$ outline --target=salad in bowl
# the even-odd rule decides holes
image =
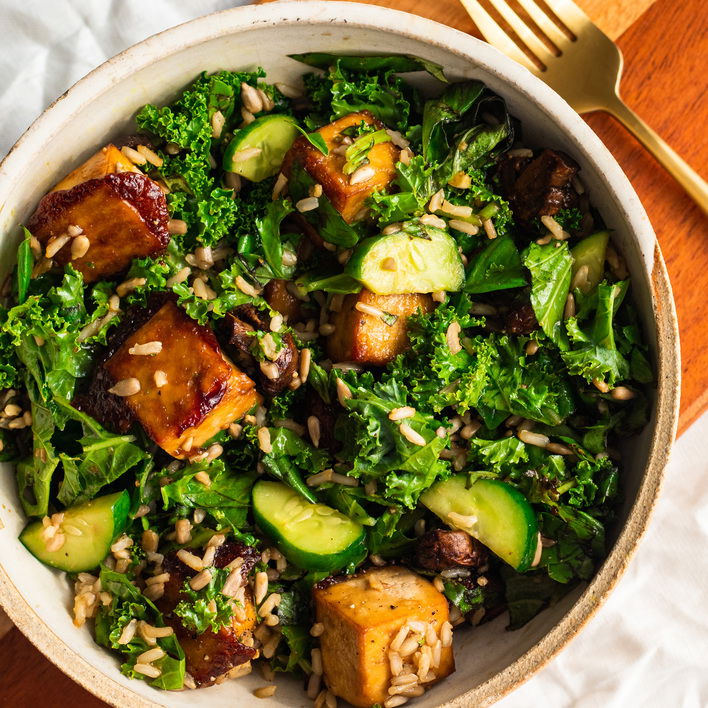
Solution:
[[[605,555],[605,536],[622,494],[622,461],[616,442],[639,431],[647,421],[652,370],[632,299],[629,274],[571,156],[550,145],[531,150],[523,142],[523,117],[510,114],[503,98],[475,79],[450,83],[439,65],[408,55],[358,56],[310,53],[291,56],[308,67],[300,87],[268,82],[263,70],[202,73],[168,106],[144,105],[130,134],[117,136],[58,182],[30,215],[0,310],[0,455],[16,464],[18,496],[29,520],[19,539],[39,561],[66,573],[74,588],[73,621],[119,658],[122,673],[166,690],[203,688],[244,676],[257,664],[268,684],[254,691],[259,698],[274,695],[276,671],[297,674],[315,705],[401,706],[454,672],[454,633],[468,631],[508,611],[510,629],[518,628],[593,574]],[[438,81],[436,91],[422,95],[408,77],[426,71]]]

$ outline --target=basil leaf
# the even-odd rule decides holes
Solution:
[[[287,272],[282,262],[283,252],[283,244],[280,232],[280,224],[286,216],[295,210],[290,199],[278,199],[267,204],[265,208],[265,214],[261,217],[256,218],[255,223],[260,237],[265,259],[272,271],[275,278],[282,279],[292,277],[292,266]]]
[[[27,297],[33,266],[33,257],[30,245],[31,234],[27,228],[23,227],[24,237],[18,248],[17,255],[17,296],[18,304],[24,303]]]
[[[556,242],[543,245],[532,243],[524,253],[523,262],[531,274],[531,303],[538,321],[546,335],[563,351],[568,349],[568,341],[562,322],[566,299],[569,292],[573,260],[566,242]]]
[[[313,52],[309,53],[288,55],[289,57],[307,65],[322,69],[326,69],[337,62],[343,68],[351,71],[368,72],[390,71],[396,73],[404,73],[420,71],[426,71],[441,82],[447,82],[442,66],[430,61],[411,55],[354,56],[342,55],[337,55],[329,53]]]
[[[329,149],[324,139],[320,133],[315,131],[313,132],[307,132],[300,125],[295,124],[296,129],[308,140],[308,142],[321,152],[325,156],[329,154]]]
[[[486,87],[479,81],[468,81],[450,85],[438,98],[429,100],[425,103],[423,115],[422,134],[423,157],[430,162],[440,161],[448,153],[449,147],[448,139],[444,131],[444,125],[457,121],[480,99]]]
[[[464,287],[465,292],[476,294],[526,286],[526,279],[524,274],[520,255],[512,239],[508,237],[499,237],[489,242],[483,250],[471,259]]]

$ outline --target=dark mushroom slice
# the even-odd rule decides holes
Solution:
[[[534,219],[541,216],[553,216],[563,209],[577,206],[578,196],[572,185],[573,177],[579,172],[579,166],[572,158],[560,151],[545,149],[534,159],[513,157],[502,159],[498,171],[501,190],[510,203],[514,215],[520,224],[528,228]]]
[[[299,352],[291,333],[280,334],[282,345],[276,358],[271,361],[265,360],[265,366],[256,366],[254,351],[258,344],[255,332],[269,332],[269,320],[258,309],[251,305],[241,305],[225,317],[224,324],[228,345],[239,353],[242,361],[250,361],[256,372],[259,390],[269,397],[277,396],[290,385],[298,369],[299,361]]]
[[[487,563],[488,557],[487,549],[479,542],[464,531],[437,529],[425,533],[417,542],[415,554],[417,564],[426,570],[441,571],[461,566],[469,568],[474,567],[479,567]]]

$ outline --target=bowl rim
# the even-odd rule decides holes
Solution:
[[[651,436],[647,466],[627,520],[603,564],[564,616],[530,649],[499,673],[442,705],[450,708],[490,705],[526,681],[567,645],[597,611],[624,571],[647,526],[660,489],[665,466],[677,429],[680,385],[680,356],[677,317],[666,267],[647,215],[626,176],[599,138],[570,106],[541,80],[491,46],[447,25],[404,12],[375,5],[327,0],[299,0],[233,8],[199,17],[153,35],[102,63],[61,95],[32,123],[0,163],[0,199],[11,187],[13,173],[21,168],[24,156],[52,139],[52,124],[111,89],[113,79],[125,77],[156,60],[209,40],[246,31],[259,26],[306,23],[324,25],[336,24],[381,30],[438,46],[476,64],[506,83],[514,83],[516,90],[538,106],[542,101],[553,109],[553,119],[592,150],[594,163],[602,163],[602,174],[614,197],[622,196],[621,210],[635,238],[640,234],[655,245],[644,266],[648,272],[656,330],[657,357],[656,422]],[[148,700],[93,667],[38,617],[13,583],[6,569],[0,565],[0,603],[14,623],[46,657],[77,683],[101,699],[113,705],[158,706],[166,703]]]

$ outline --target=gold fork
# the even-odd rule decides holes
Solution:
[[[572,0],[545,0],[545,4],[570,32],[564,31],[535,0],[515,0],[547,39],[542,42],[525,19],[504,0],[487,0],[511,28],[537,61],[532,61],[517,43],[477,0],[460,0],[487,41],[537,75],[559,94],[579,113],[603,109],[620,121],[655,157],[707,214],[708,212],[708,184],[657,134],[622,101],[618,92],[623,65],[622,53],[612,40],[604,34]],[[557,55],[549,48],[547,40],[557,48]]]

